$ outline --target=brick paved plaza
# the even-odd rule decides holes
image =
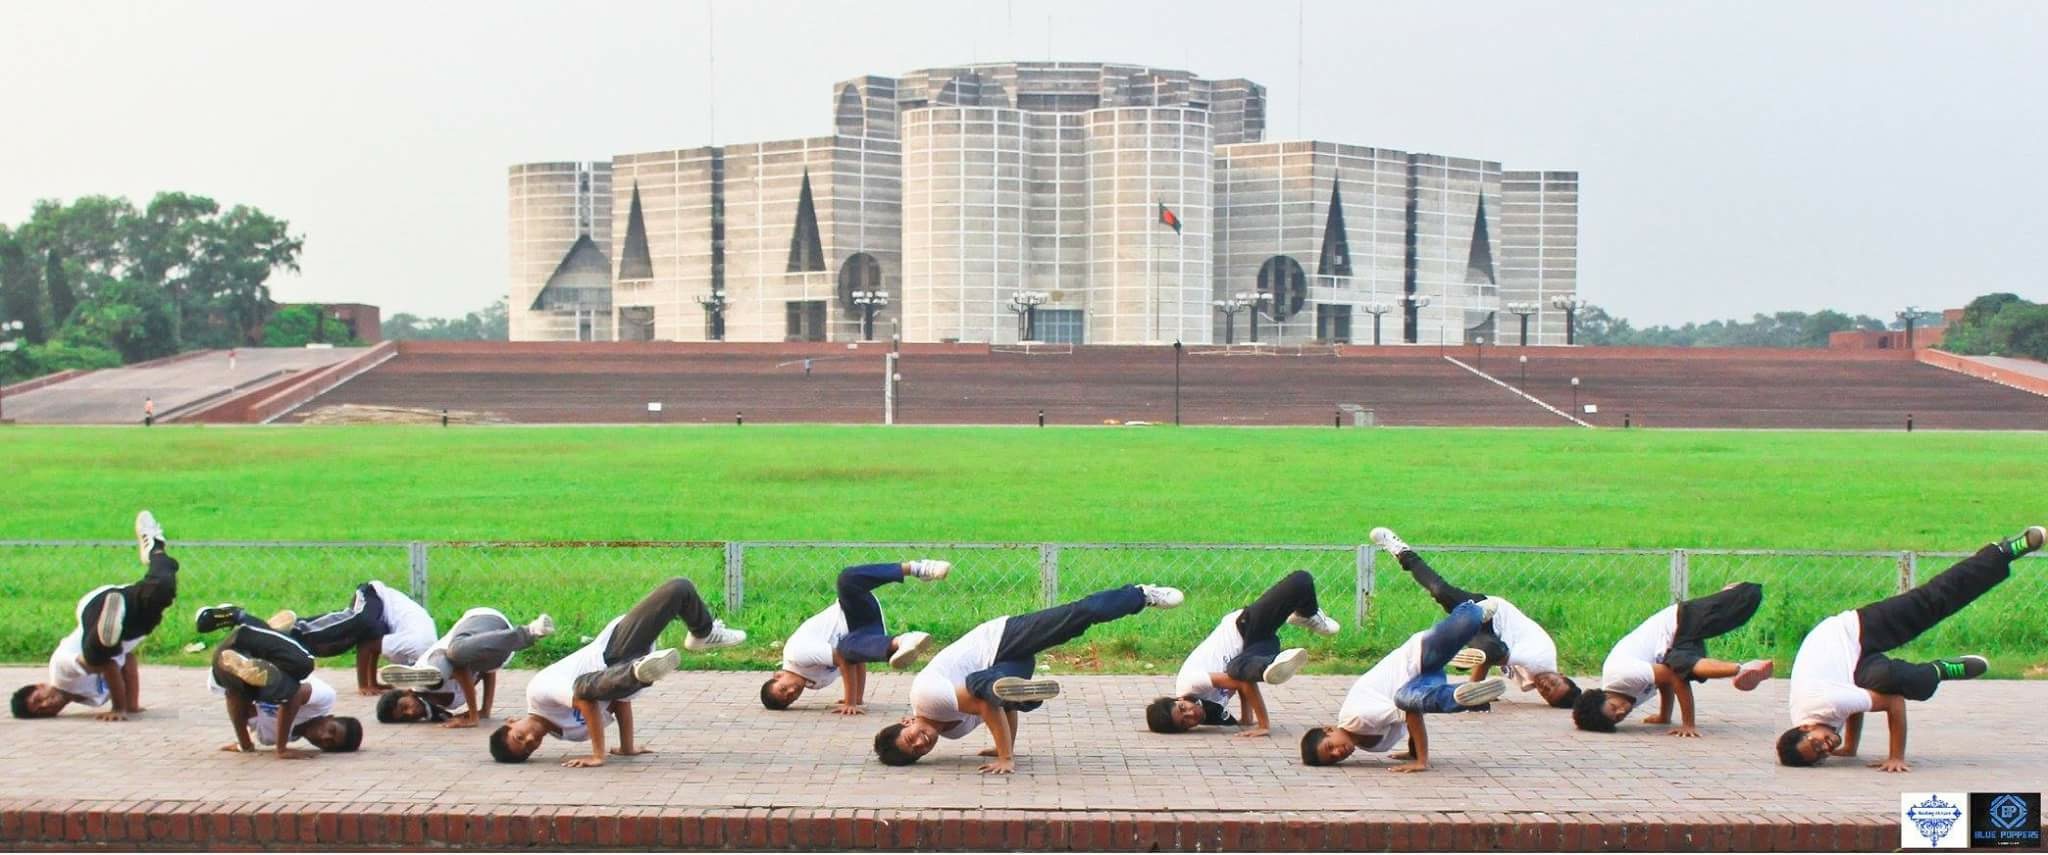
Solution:
[[[870,678],[870,715],[848,720],[821,711],[831,692],[810,694],[791,711],[773,714],[758,707],[759,672],[682,672],[644,695],[635,712],[652,753],[581,771],[555,765],[582,746],[553,741],[523,767],[494,764],[484,748],[487,731],[375,724],[371,699],[345,693],[338,712],[363,718],[368,729],[363,752],[290,762],[218,752],[232,735],[199,670],[147,667],[143,678],[145,715],[127,723],[100,723],[74,709],[56,720],[0,724],[0,844],[95,838],[191,847],[205,842],[206,813],[252,813],[257,823],[221,821],[213,843],[377,844],[376,833],[501,845],[670,843],[773,849],[865,822],[867,843],[848,835],[837,845],[998,846],[1040,832],[1046,848],[1144,848],[1136,821],[1151,835],[1216,819],[1217,843],[1396,847],[1514,845],[1639,846],[1655,840],[1676,848],[1896,845],[1895,811],[1900,790],[2048,789],[2048,733],[2034,726],[2048,683],[2001,681],[1950,685],[1935,702],[1913,707],[1910,775],[1886,775],[1851,762],[1798,771],[1774,764],[1769,741],[1783,726],[1786,681],[1776,679],[1749,696],[1715,683],[1698,692],[1704,739],[1682,740],[1638,723],[1613,736],[1572,730],[1567,714],[1514,695],[1491,713],[1432,718],[1433,772],[1393,776],[1379,757],[1322,770],[1300,765],[1295,746],[1303,727],[1331,720],[1350,678],[1304,677],[1268,693],[1277,729],[1272,737],[1242,742],[1215,731],[1168,737],[1144,731],[1141,704],[1170,685],[1170,675],[1065,678],[1067,696],[1024,718],[1015,777],[978,776],[974,753],[989,744],[984,731],[940,748],[914,768],[884,768],[868,750],[875,729],[903,714],[908,675],[880,672]],[[512,672],[501,685],[498,716],[520,711],[528,672]],[[372,832],[356,815],[418,817],[420,829]],[[40,668],[0,668],[9,687],[39,678]],[[1873,720],[1863,751],[1882,757],[1887,734]],[[704,830],[676,831],[660,821],[681,815],[701,822]],[[818,826],[794,834],[775,825],[809,817]],[[338,687],[352,686],[350,675],[328,668],[322,676]],[[1198,845],[1181,829],[1163,847]],[[60,824],[51,814],[79,812],[89,818]],[[305,813],[304,828],[271,817]],[[992,827],[946,831],[978,818]],[[1095,838],[1076,818],[1102,822]],[[430,826],[425,815],[438,810],[452,815]],[[478,817],[519,817],[510,826]],[[1466,824],[1492,829],[1464,837]]]

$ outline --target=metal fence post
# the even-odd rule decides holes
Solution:
[[[1049,608],[1056,604],[1058,596],[1058,563],[1060,548],[1057,544],[1040,544],[1039,549],[1039,568],[1043,607]]]
[[[744,599],[744,544],[737,542],[727,542],[725,546],[725,610],[729,613],[737,613],[741,610]]]
[[[408,554],[410,569],[410,592],[413,599],[424,607],[429,603],[429,586],[427,544],[415,541],[408,544]]]
[[[1366,623],[1370,610],[1370,605],[1376,583],[1376,550],[1370,545],[1360,545],[1356,547],[1355,619],[1360,626]]]
[[[1898,593],[1904,593],[1911,590],[1916,585],[1917,567],[1917,554],[1912,551],[1902,551],[1899,556],[1898,569]]]
[[[1669,579],[1670,593],[1674,601],[1683,601],[1689,597],[1689,557],[1686,550],[1678,549],[1672,551],[1670,559]]]

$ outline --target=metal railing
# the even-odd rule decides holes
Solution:
[[[1337,637],[1302,640],[1319,659],[1370,660],[1441,616],[1440,608],[1392,560],[1368,545],[695,541],[515,542],[242,542],[196,541],[172,544],[181,563],[179,609],[146,648],[165,652],[199,639],[181,610],[218,602],[238,602],[258,611],[288,606],[306,614],[343,605],[356,584],[372,578],[407,587],[444,625],[472,605],[491,605],[515,617],[548,611],[566,630],[538,651],[543,661],[566,652],[665,578],[690,577],[728,622],[754,634],[735,661],[762,662],[797,624],[832,600],[834,575],[846,565],[927,557],[951,559],[957,570],[938,585],[911,583],[879,592],[893,626],[923,628],[947,642],[989,617],[1027,611],[1133,581],[1186,589],[1187,607],[1097,629],[1086,638],[1095,657],[1122,667],[1170,671],[1222,614],[1244,605],[1284,574],[1300,568],[1314,574],[1324,609],[1347,625]],[[1774,655],[1787,664],[1807,630],[1823,617],[1903,591],[1963,553],[1422,546],[1420,550],[1447,579],[1469,590],[1508,597],[1549,629],[1568,668],[1594,672],[1614,640],[1669,602],[1746,580],[1765,584],[1766,603],[1752,622],[1710,646],[1724,659]],[[16,616],[0,627],[0,658],[37,662],[70,626],[76,599],[95,585],[124,582],[137,574],[132,544],[124,541],[14,541],[0,541],[0,589]],[[1984,651],[2018,653],[2028,663],[2048,658],[2048,574],[2019,570],[2005,585],[1920,639],[1905,655]]]

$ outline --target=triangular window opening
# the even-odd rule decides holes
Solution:
[[[642,280],[654,278],[639,189],[635,183],[631,199],[628,226],[622,249],[618,278],[622,280]]]
[[[1483,198],[1479,202],[1475,217],[1475,224],[1471,240],[1465,284],[1497,284]]]
[[[794,273],[807,272],[823,272],[827,269],[824,261],[819,228],[817,222],[810,180],[807,169],[803,175],[796,221],[790,244],[787,268],[786,272]]]
[[[1319,275],[1326,277],[1349,277],[1353,275],[1340,191],[1337,183],[1333,180],[1332,192],[1319,261]]]

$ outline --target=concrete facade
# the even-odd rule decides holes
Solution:
[[[1570,295],[1576,288],[1577,174],[1505,171],[1495,162],[1313,141],[1264,142],[1266,93],[1257,83],[1130,65],[1079,63],[1009,63],[938,68],[842,81],[832,87],[833,135],[795,140],[626,154],[598,164],[530,164],[512,168],[513,340],[854,341],[862,338],[1010,343],[1026,338],[1095,344],[1372,342],[1372,311],[1381,311],[1384,343],[1459,344],[1515,326],[1502,301]],[[1562,344],[1563,317],[1532,319],[1531,344]],[[603,252],[608,281],[592,284],[593,256],[576,239],[588,235]],[[1227,316],[1221,304],[1240,294],[1258,307]],[[886,293],[876,309],[855,294]],[[1020,315],[1019,295],[1031,295],[1036,307]]]

